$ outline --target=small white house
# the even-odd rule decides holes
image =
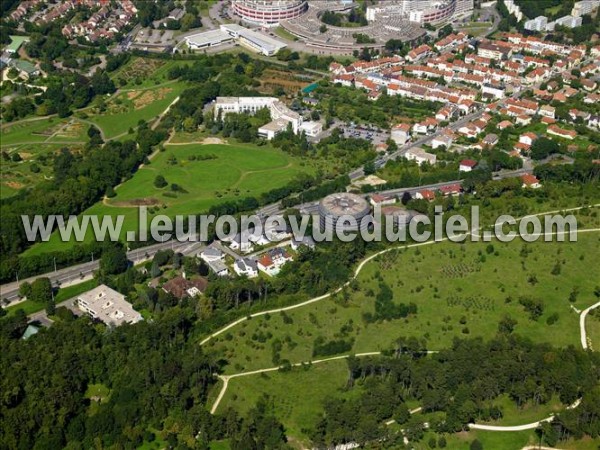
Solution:
[[[211,261],[223,261],[225,256],[223,252],[218,248],[210,246],[198,254],[199,258],[207,263]]]
[[[477,165],[477,162],[473,160],[467,159],[469,160],[462,160],[459,165],[459,171],[464,172],[469,172],[473,170]]]
[[[238,251],[244,253],[249,253],[253,251],[253,246],[249,234],[247,237],[246,235],[242,236],[241,234],[237,234],[230,243],[230,248],[235,251]]]
[[[237,259],[233,267],[237,275],[242,276],[246,276],[249,278],[254,278],[258,276],[258,269],[256,261],[248,258]]]
[[[407,151],[405,155],[406,159],[416,161],[420,166],[424,163],[435,164],[437,160],[437,156],[426,152],[421,148],[414,148]]]

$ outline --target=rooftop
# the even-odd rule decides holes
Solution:
[[[78,296],[77,301],[80,308],[92,316],[108,325],[117,326],[127,323],[135,323],[143,320],[141,314],[133,309],[132,305],[125,300],[125,296],[105,285],[101,285]]]

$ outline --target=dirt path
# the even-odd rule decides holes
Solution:
[[[366,264],[382,254],[401,248],[411,248],[436,243],[436,241],[427,241],[427,242],[398,247],[394,247],[380,251],[364,259],[356,269],[352,278],[346,284],[334,291],[298,304],[282,308],[259,312],[237,320],[205,338],[199,345],[203,345],[215,337],[250,318],[294,309],[320,301],[340,291],[354,279],[355,279]],[[223,381],[223,385],[217,397],[210,410],[211,414],[215,413],[228,388],[229,380],[240,377],[254,375],[262,373],[278,371],[281,367],[272,367],[261,369],[229,375],[217,375]],[[537,422],[514,426],[500,426],[476,424],[469,424],[469,429],[490,431],[511,432],[535,429],[542,423],[553,421],[554,414]],[[600,301],[584,310],[580,315],[580,331],[582,347],[588,349],[587,335],[585,327],[585,318],[590,311],[600,306]],[[291,367],[297,367],[307,364],[318,364],[330,361],[350,358],[351,355],[342,355],[314,361],[295,363]],[[582,209],[587,207],[579,207],[557,211],[549,211],[523,217],[519,219],[556,213],[562,211],[572,211]],[[359,357],[380,355],[381,351],[355,354],[354,356]],[[599,232],[600,228],[579,230],[578,233],[591,232]],[[581,399],[566,408],[573,409],[580,405]],[[544,233],[544,235],[566,234],[566,232]],[[416,408],[411,413],[421,412],[421,408]],[[389,420],[386,425],[394,424],[394,420]],[[596,204],[591,206],[596,207],[600,205]],[[434,350],[427,353],[436,353]],[[448,240],[445,238],[440,241]]]

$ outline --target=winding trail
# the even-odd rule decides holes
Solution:
[[[448,240],[448,237],[437,241],[433,240],[409,245],[390,247],[374,254],[366,258],[357,266],[351,279],[339,288],[334,291],[294,305],[260,312],[238,319],[205,338],[200,344],[202,346],[217,336],[250,318],[294,309],[309,305],[327,298],[340,291],[359,275],[364,266],[375,258],[388,252],[405,248],[412,248]],[[544,422],[551,422],[554,418],[554,414],[534,423],[512,426],[501,426],[478,424],[470,424],[468,429],[499,432],[512,432],[536,429]],[[215,414],[228,388],[228,384],[231,379],[263,373],[278,371],[282,367],[278,366],[229,375],[218,375],[219,379],[223,381],[223,385],[209,412]],[[349,354],[311,361],[291,364],[292,367],[299,367],[308,364],[318,364],[336,360],[346,359],[351,356],[360,357],[381,355],[381,352],[367,352],[353,355]],[[584,350],[589,348],[585,323],[585,318],[590,311],[600,306],[600,301],[580,312],[580,329],[581,343]],[[589,207],[599,207],[600,203],[588,206],[544,212],[525,216],[517,220],[526,218],[561,212],[575,211]],[[578,229],[576,233],[599,232],[600,228]],[[539,236],[566,234],[571,232],[563,231],[548,233],[538,233]],[[571,405],[567,406],[567,409],[573,409],[579,406],[581,399],[579,399]],[[410,411],[411,415],[422,411],[420,407]],[[395,423],[393,419],[385,422],[386,426]],[[438,351],[428,351],[429,355]],[[475,235],[474,232],[465,235]],[[478,231],[484,228],[480,227]]]
[[[320,301],[335,295],[341,291],[357,278],[365,265],[380,255],[393,251],[430,245],[441,242],[448,241],[447,236],[441,239],[406,245],[395,246],[382,250],[367,257],[358,265],[350,279],[336,290],[294,305],[253,313],[240,318],[209,335],[199,343],[201,347],[214,338],[245,321],[251,318],[269,314],[288,311],[306,306]],[[600,204],[594,204],[580,207],[547,211],[522,217],[516,220],[517,222],[523,219],[545,215],[579,210],[587,208],[600,207]],[[600,227],[591,229],[578,229],[577,233],[591,232],[600,231]],[[563,234],[568,234],[568,232],[554,232],[550,233],[540,233],[545,236]],[[474,231],[461,235],[467,237],[470,235],[480,237]],[[480,231],[485,227],[481,227],[476,231]]]
[[[583,349],[587,349],[591,347],[590,342],[588,342],[587,334],[585,325],[585,321],[586,317],[590,311],[600,306],[600,302],[597,303],[587,308],[581,313],[580,318],[580,330],[581,344]]]

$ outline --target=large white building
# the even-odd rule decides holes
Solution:
[[[78,296],[76,301],[76,305],[94,319],[100,320],[107,325],[112,326],[118,326],[127,323],[136,323],[144,319],[139,312],[135,311],[130,303],[125,300],[125,296],[105,285],[101,285]]]
[[[423,24],[433,24],[446,23],[469,14],[473,11],[474,5],[473,0],[401,0],[392,2],[385,2],[380,5],[367,7],[366,16],[367,20],[372,21],[376,20],[378,15],[398,15],[416,23]]]
[[[269,27],[277,26],[281,20],[292,19],[301,16],[308,8],[308,0],[232,0],[232,8],[233,12],[244,20],[251,23]]]
[[[215,104],[215,116],[219,114],[224,115],[228,113],[245,113],[254,114],[261,109],[268,108],[271,114],[272,122],[271,122],[258,129],[259,134],[269,140],[272,139],[279,133],[286,130],[290,124],[293,131],[297,135],[302,129],[303,121],[302,116],[288,108],[285,104],[274,97],[218,97]]]
[[[574,17],[580,17],[587,14],[591,14],[594,10],[600,8],[600,0],[584,0],[575,3],[572,10],[571,15]]]
[[[193,50],[204,49],[235,41],[240,45],[254,52],[267,56],[272,56],[287,45],[262,33],[257,32],[236,24],[223,24],[217,29],[191,35],[186,37],[185,41],[189,48]]]
[[[546,30],[547,25],[548,21],[547,17],[543,16],[539,16],[534,19],[529,20],[524,23],[524,27],[526,30],[535,31],[542,31]]]
[[[564,26],[570,28],[574,28],[582,25],[582,17],[574,17],[570,15],[567,15],[556,20],[556,25],[559,25]]]

